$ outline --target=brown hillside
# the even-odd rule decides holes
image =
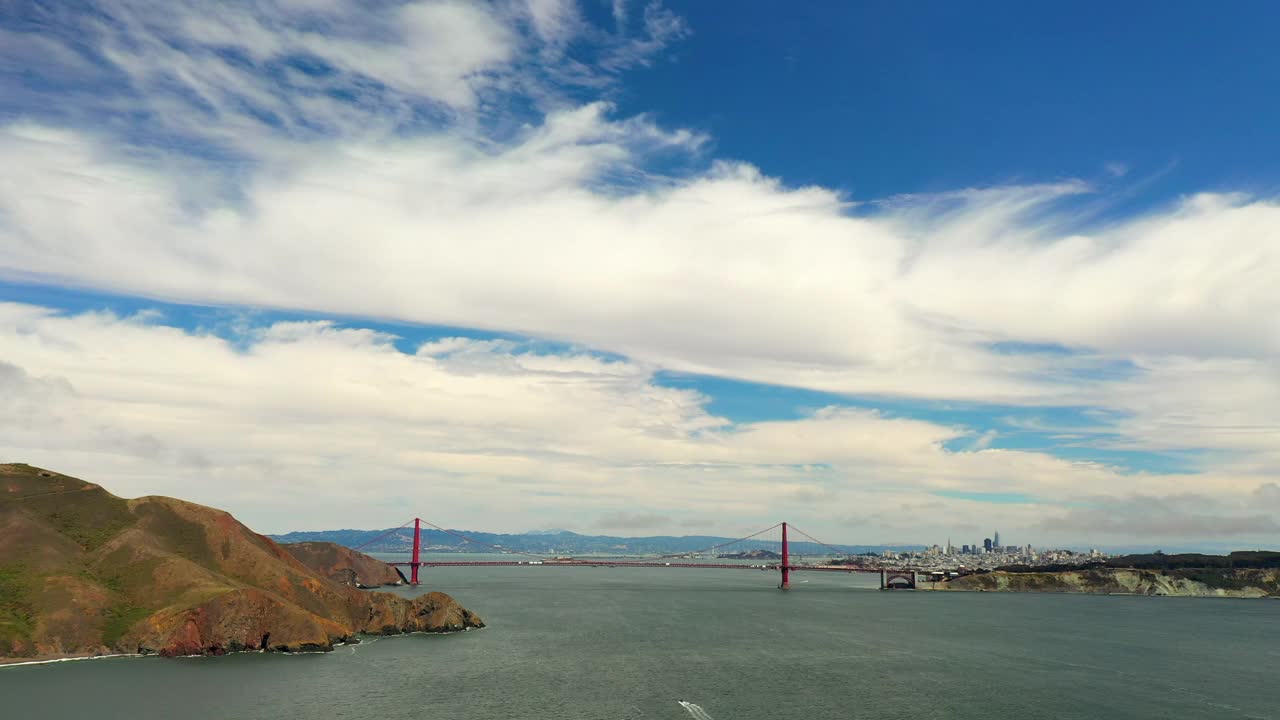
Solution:
[[[326,649],[357,634],[455,630],[483,626],[480,620],[443,593],[431,593],[411,601],[391,594],[364,592],[334,581],[263,536],[253,533],[226,512],[161,496],[123,500],[88,482],[22,464],[0,464],[0,659],[124,653],[209,654],[256,648],[277,650]],[[374,573],[354,557],[353,571]]]
[[[336,582],[354,587],[372,587],[401,585],[407,582],[403,575],[394,567],[362,553],[331,542],[301,542],[297,543],[282,543],[281,547],[306,566]]]

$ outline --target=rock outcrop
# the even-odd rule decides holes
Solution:
[[[406,584],[407,580],[395,567],[359,552],[331,542],[302,542],[298,543],[281,543],[280,546],[309,568],[335,581],[348,586],[369,588],[384,586],[396,586]]]
[[[216,654],[247,649],[326,650],[363,633],[444,632],[484,626],[480,619],[440,592],[412,599],[386,593],[363,591],[330,579],[267,538],[251,531],[226,512],[162,496],[123,500],[93,484],[24,464],[0,465],[0,659],[47,658],[115,653]]]
[[[1280,569],[1176,569],[1165,571],[1122,568],[1090,568],[1052,572],[987,572],[958,577],[947,582],[931,584],[931,589],[1010,592],[1057,592],[1148,595],[1153,596],[1239,597],[1248,598],[1280,596]]]

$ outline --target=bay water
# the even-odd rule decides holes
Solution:
[[[338,718],[463,720],[523,718],[547,720],[716,720],[844,718],[942,718],[1000,720],[1018,718],[1280,718],[1280,601],[1075,595],[878,591],[876,577],[796,572],[790,592],[776,590],[777,573],[751,570],[521,566],[423,569],[423,587],[393,589],[404,596],[439,588],[482,616],[490,627],[465,633],[377,638],[322,654],[242,654],[216,658],[119,658],[0,669],[0,718],[8,720],[80,718],[117,719],[265,720]]]

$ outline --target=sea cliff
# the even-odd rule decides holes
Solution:
[[[484,626],[479,617],[438,591],[410,599],[387,593],[363,591],[330,578],[342,563],[321,564],[303,561],[271,540],[253,532],[224,511],[166,497],[118,498],[95,484],[27,465],[0,463],[0,661],[112,654],[209,655],[251,649],[279,651],[324,650],[367,633],[444,632]],[[379,561],[345,550],[345,560],[371,574]]]

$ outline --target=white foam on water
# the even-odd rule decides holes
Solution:
[[[679,705],[683,708],[696,720],[714,720],[702,707],[696,704],[684,701],[677,701]]]
[[[33,661],[28,661],[0,664],[0,669],[8,667],[15,667],[50,664],[68,662],[76,662],[117,658],[134,657],[144,657],[143,655],[137,654],[103,654],[105,655],[83,656],[67,657]]]

